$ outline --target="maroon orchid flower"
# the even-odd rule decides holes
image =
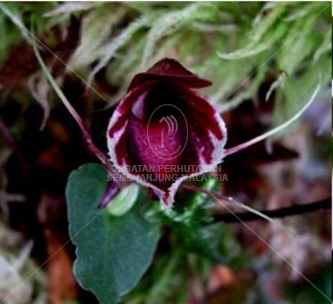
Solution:
[[[109,152],[112,162],[121,173],[143,185],[152,188],[159,197],[164,206],[168,207],[173,203],[176,190],[184,179],[213,170],[223,157],[227,134],[225,125],[219,114],[207,100],[196,93],[192,88],[201,88],[210,85],[210,81],[200,78],[186,69],[179,63],[172,59],[163,59],[146,72],[137,74],[132,81],[126,94],[114,112],[109,124],[107,136]]]

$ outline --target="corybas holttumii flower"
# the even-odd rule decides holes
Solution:
[[[193,89],[209,86],[211,82],[201,78],[187,70],[178,61],[171,59],[162,59],[146,72],[137,74],[132,81],[126,94],[115,110],[109,124],[107,134],[109,154],[113,163],[118,170],[128,177],[147,187],[151,187],[159,197],[164,206],[169,207],[173,203],[175,194],[178,187],[186,178],[214,170],[215,166],[222,160],[227,136],[225,124],[219,114],[207,100],[196,93]]]

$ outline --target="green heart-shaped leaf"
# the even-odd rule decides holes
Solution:
[[[107,183],[107,174],[101,165],[87,164],[71,173],[68,182],[66,192],[68,207],[68,214],[70,226],[70,236],[76,247],[77,258],[74,267],[75,275],[82,287],[93,292],[101,303],[117,303],[121,296],[129,292],[138,282],[151,263],[152,259],[159,237],[159,228],[145,220],[140,213],[140,204],[136,204],[131,210],[122,216],[113,217],[106,211],[98,208]]]

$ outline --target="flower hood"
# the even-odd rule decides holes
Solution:
[[[219,114],[207,100],[196,93],[193,89],[209,86],[211,82],[201,78],[187,70],[176,60],[166,58],[160,61],[147,71],[136,75],[133,79],[126,94],[122,99],[113,114],[109,123],[107,134],[108,147],[111,160],[116,168],[127,177],[145,186],[153,189],[165,207],[170,207],[174,201],[174,197],[179,186],[185,179],[213,170],[223,157],[227,134],[224,122]]]

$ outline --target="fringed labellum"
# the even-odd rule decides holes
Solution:
[[[173,203],[176,190],[185,179],[213,170],[222,159],[224,154],[224,148],[227,138],[227,133],[225,125],[219,114],[207,100],[196,93],[193,89],[209,86],[211,82],[201,78],[187,70],[179,63],[172,59],[163,59],[146,72],[137,74],[132,81],[126,94],[115,110],[109,124],[107,134],[109,154],[115,167],[128,178],[153,189],[165,207],[170,207]]]

